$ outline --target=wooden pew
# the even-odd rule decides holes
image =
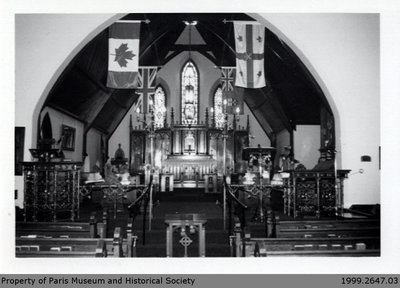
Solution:
[[[280,221],[278,219],[275,221],[276,225],[276,238],[296,238],[329,237],[333,238],[350,237],[375,236],[380,236],[380,223],[378,219],[363,219],[341,220],[304,220]]]
[[[41,240],[49,241],[57,239],[56,238],[50,239],[43,239],[21,238],[25,240],[21,244],[20,239],[17,238],[16,257],[31,258],[35,257],[38,258],[54,258],[52,257],[78,258],[87,257],[85,258],[94,257],[107,257],[107,253],[105,241],[102,239],[96,239],[84,238],[78,239],[84,241],[89,241],[93,242],[92,245],[88,244],[84,244],[87,250],[83,251],[70,251],[71,247],[71,239],[65,239],[57,238],[59,240],[68,240],[67,246],[54,246],[48,250],[40,250],[45,248],[48,243],[40,243],[40,239]],[[27,239],[32,240],[39,240],[39,244],[37,241],[30,243],[26,241]],[[58,245],[62,243],[54,243],[54,245]]]
[[[342,223],[333,221],[319,220],[308,221],[307,219],[302,221],[288,221],[286,228],[280,230],[280,236],[285,235],[289,237],[269,238],[252,238],[250,233],[242,231],[240,224],[236,222],[234,233],[231,239],[231,257],[257,257],[280,256],[380,256],[380,242],[379,227],[375,227],[376,222],[365,222],[361,223],[360,227],[356,227],[354,223],[346,222]],[[362,231],[362,233],[358,233],[357,229]],[[373,228],[368,226],[373,224]]]
[[[80,222],[16,222],[16,237],[27,236],[36,236],[51,237],[74,238],[97,238],[97,225],[96,216],[93,212],[88,223]]]
[[[127,233],[126,244],[127,249],[126,254],[125,252],[126,257],[136,257],[136,250],[137,236],[133,234],[134,232],[133,222],[133,218],[129,218],[128,220],[126,232]]]
[[[108,221],[108,214],[107,210],[104,210],[102,213],[102,217],[101,222],[97,222],[96,228],[97,232],[97,236],[100,238],[105,238],[107,237]]]
[[[328,238],[250,238],[247,234],[247,237],[241,239],[236,255],[232,256],[241,257],[259,257],[282,256],[380,256],[380,244],[379,237],[363,237],[341,238],[332,239]]]
[[[96,214],[95,212],[91,214],[89,222],[85,223],[86,222],[16,222],[16,237],[31,237],[36,238],[44,237],[79,238],[106,238],[107,228],[107,212],[103,212],[102,221],[97,224]]]
[[[307,219],[297,220],[290,220],[280,221],[279,217],[276,217],[275,224],[276,222],[277,233],[279,233],[280,229],[294,229],[317,228],[322,228],[345,227],[379,227],[381,222],[377,219],[370,219],[366,218],[362,219],[352,219],[340,220],[336,219],[324,220],[311,219],[305,220]]]
[[[272,251],[267,253],[262,256],[254,256],[257,257],[270,257],[277,256],[282,257],[286,256],[305,257],[376,257],[380,256],[380,250],[371,250],[367,249],[368,250],[321,250],[311,251],[313,250],[307,251]]]
[[[127,247],[123,247],[123,240],[121,236],[121,231],[120,227],[116,227],[114,231],[114,238],[103,238],[99,239],[89,238],[48,238],[16,237],[16,256],[19,257],[123,257],[123,250],[127,250]]]

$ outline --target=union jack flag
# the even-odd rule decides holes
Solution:
[[[143,67],[139,67],[139,71],[137,81],[137,89],[135,89],[135,93],[139,95],[139,96],[133,107],[134,111],[139,111],[143,114],[149,113],[152,108],[151,105],[152,102],[154,106],[154,99],[156,84],[156,79],[158,67],[148,66]]]
[[[234,89],[234,81],[235,77],[236,67],[221,67],[221,85],[222,91],[233,91]]]
[[[243,114],[244,107],[243,94],[243,89],[240,87],[235,87],[234,84],[236,71],[236,67],[221,67],[221,85],[223,96],[223,98],[227,100],[226,111],[228,114],[232,114],[237,113],[235,109],[239,108],[239,114]]]

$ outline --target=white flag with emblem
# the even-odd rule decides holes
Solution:
[[[264,42],[265,28],[260,24],[256,22],[236,21],[234,23],[236,54],[236,73],[235,86],[250,88],[260,88],[266,86],[264,70]]]

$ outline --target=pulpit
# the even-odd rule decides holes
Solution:
[[[262,147],[260,146],[255,148],[250,147],[246,147],[243,151],[243,159],[248,160],[249,162],[249,167],[253,167],[255,173],[251,173],[247,172],[245,175],[245,179],[242,184],[244,185],[244,191],[250,196],[248,197],[258,198],[258,204],[254,215],[252,220],[255,222],[259,222],[264,223],[266,220],[265,206],[265,202],[270,196],[271,191],[270,178],[272,167],[272,161],[276,148],[272,147]],[[248,177],[253,178],[253,174],[257,176],[254,179],[256,181],[251,181],[252,179],[247,179]]]

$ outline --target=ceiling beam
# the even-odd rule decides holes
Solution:
[[[51,108],[69,116],[70,117],[83,123],[86,124],[87,122],[78,116],[67,110],[66,110],[55,104],[50,102],[47,102],[46,105],[47,106]]]
[[[108,94],[111,93],[111,89],[110,89],[107,87],[93,75],[89,72],[82,68],[78,65],[75,65],[75,66],[80,72],[86,76],[88,80],[89,80],[99,88],[103,91]]]
[[[270,104],[274,110],[278,115],[285,127],[288,131],[292,131],[294,127],[293,126],[292,121],[287,117],[287,113],[282,106],[277,95],[274,90],[270,83],[269,84],[268,81],[266,86],[260,89],[260,91],[265,97],[268,102],[269,106]]]

